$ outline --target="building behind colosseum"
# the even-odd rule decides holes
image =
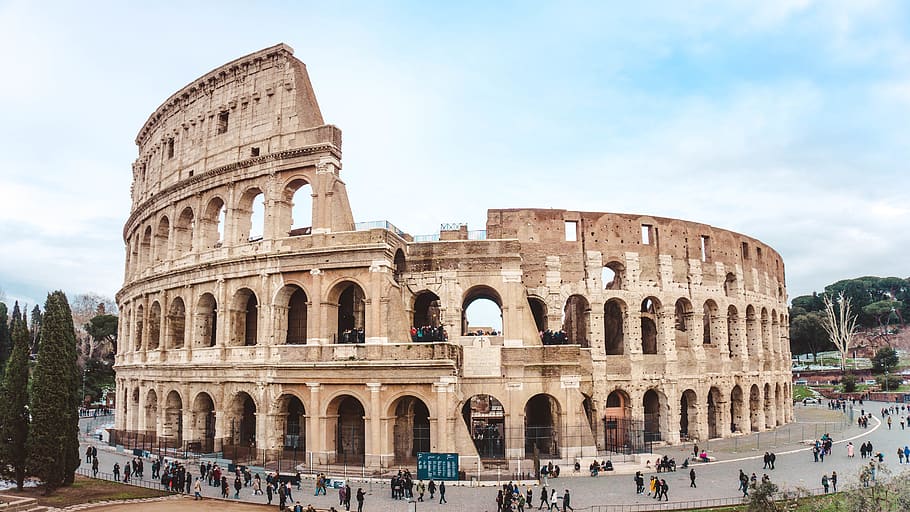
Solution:
[[[573,460],[609,451],[637,451],[656,443],[678,443],[766,430],[793,420],[784,264],[778,252],[754,238],[695,222],[653,216],[546,209],[489,209],[485,232],[445,225],[436,236],[414,237],[385,221],[356,223],[342,177],[342,130],[324,122],[305,66],[282,44],[234,60],[200,77],[170,97],[150,116],[135,139],[140,153],[133,166],[132,208],[123,230],[127,256],[123,289],[116,296],[120,311],[120,349],[116,362],[118,399],[115,435],[123,443],[138,439],[205,452],[251,449],[274,457],[293,449],[297,458],[322,464],[361,463],[373,468],[411,464],[419,451],[460,453],[462,467],[497,461]],[[501,311],[502,331],[473,337],[465,313],[472,301],[492,300]],[[544,343],[542,331],[565,331],[564,343]],[[410,330],[426,326],[429,334],[417,338]],[[433,338],[445,329],[447,340]]]

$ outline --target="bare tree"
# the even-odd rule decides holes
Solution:
[[[829,337],[840,353],[842,370],[846,370],[846,359],[856,333],[856,315],[851,312],[851,299],[841,292],[832,300],[827,294],[822,297],[825,306],[823,326]]]

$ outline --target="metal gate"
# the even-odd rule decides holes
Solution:
[[[604,426],[605,446],[607,451],[624,454],[643,453],[650,453],[652,450],[652,444],[653,440],[646,434],[643,421],[619,417],[604,417]]]

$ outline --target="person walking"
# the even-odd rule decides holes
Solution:
[[[773,470],[775,469],[776,455],[774,452],[770,452],[769,457],[770,465],[770,469]]]
[[[357,503],[358,505],[357,512],[363,512],[363,505],[365,498],[365,493],[362,488],[358,488],[356,496]],[[421,497],[422,499],[422,495],[421,493]]]
[[[97,458],[98,457],[93,456],[92,463],[92,467],[93,477],[97,478],[97,477],[99,470],[99,462]]]
[[[824,493],[827,494],[829,493],[829,480],[827,475],[826,474],[822,476],[821,482],[824,489]]]
[[[660,492],[664,499],[664,501],[668,501],[668,491],[669,487],[665,479],[660,479]]]
[[[855,454],[854,451],[854,446],[852,442],[848,442],[847,447],[847,455],[849,458],[853,458]]]
[[[743,497],[748,497],[748,476],[740,469],[739,475],[739,479],[740,483],[739,488],[743,493]]]
[[[696,473],[694,468],[691,468],[690,471],[689,475],[690,479],[690,487],[693,488],[697,488],[696,481]]]
[[[201,492],[202,490],[201,481],[201,477],[197,478],[195,482],[193,487],[194,495],[194,501],[197,500],[201,500],[202,498]]]
[[[434,497],[437,487],[434,480],[431,480],[428,485],[428,489],[430,494],[429,498],[433,501]]]
[[[234,499],[239,499],[239,493],[243,486],[242,480],[241,480],[240,476],[236,476],[235,478],[234,485],[235,492],[234,497]]]
[[[440,482],[438,489],[440,498],[439,500],[439,504],[446,503],[447,503],[447,501],[445,497],[445,485],[444,480]]]
[[[832,471],[831,478],[830,476],[829,481],[832,487],[834,492],[837,492],[837,475],[836,471]]]
[[[229,484],[228,484],[226,476],[222,476],[220,484],[221,484],[221,494],[222,498],[227,499],[229,495]]]
[[[570,493],[569,489],[566,489],[563,496],[563,505],[562,512],[567,512],[565,511],[570,510],[574,511],[574,508],[571,507],[570,502]]]
[[[554,488],[550,495],[550,501],[548,510],[552,512],[559,512],[558,499],[557,491]]]
[[[270,505],[272,504],[273,496],[273,489],[274,489],[273,485],[271,481],[267,481],[266,488],[267,504]]]
[[[540,510],[545,506],[547,506],[549,510],[548,497],[548,491],[546,486],[545,485],[542,489],[540,500],[540,504],[538,508],[538,510]]]
[[[899,460],[899,464],[903,464],[904,460],[904,453],[902,448],[898,447],[897,452],[897,453]]]

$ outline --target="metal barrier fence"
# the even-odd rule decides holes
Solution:
[[[163,485],[158,480],[146,480],[131,477],[129,481],[125,482],[120,478],[115,478],[113,474],[108,472],[100,472],[94,473],[91,469],[83,468],[77,468],[76,473],[77,474],[85,477],[122,483],[123,484],[177,494],[182,492],[182,490],[173,490]]]

